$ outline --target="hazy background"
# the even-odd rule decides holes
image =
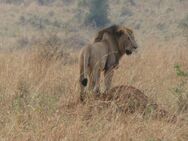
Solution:
[[[106,1],[96,0],[16,0],[0,0],[0,141],[15,141],[58,140],[73,141],[77,140],[84,141],[108,140],[113,141],[117,140],[128,141],[188,141],[188,135],[188,75],[188,0],[110,0]],[[113,79],[113,86],[122,85],[131,85],[139,89],[152,100],[157,102],[161,106],[178,117],[178,122],[174,124],[165,122],[161,120],[146,119],[137,113],[130,115],[117,112],[117,107],[112,103],[111,108],[105,109],[100,102],[93,101],[84,105],[77,103],[79,97],[78,88],[78,53],[80,49],[92,41],[98,30],[104,27],[114,24],[121,24],[130,28],[134,31],[135,37],[139,45],[138,53],[128,56],[123,57]]]
[[[1,0],[0,15],[1,19],[0,28],[1,48],[13,47],[24,48],[30,47],[39,40],[43,34],[47,36],[50,34],[57,34],[57,35],[61,42],[61,46],[66,46],[65,43],[67,43],[69,48],[74,48],[81,47],[91,40],[97,29],[86,26],[84,22],[88,15],[90,6],[93,1],[100,3],[104,3],[96,0],[89,1],[83,0],[30,0]],[[113,24],[122,24],[133,29],[134,30],[138,41],[141,46],[148,40],[157,40],[159,45],[163,42],[167,42],[176,40],[176,43],[183,44],[187,38],[188,14],[187,10],[188,2],[185,0],[152,0],[148,1],[142,0],[109,0],[109,2],[105,2],[110,6],[103,6],[101,12],[104,12],[104,8],[107,13],[105,13],[109,21],[106,22],[106,26]],[[98,9],[91,11],[94,12],[100,11],[99,7]],[[97,21],[103,21],[103,16]],[[101,25],[100,29],[105,25]]]

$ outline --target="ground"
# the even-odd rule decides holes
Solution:
[[[152,0],[148,2],[141,0],[134,5],[132,5],[127,1],[120,0],[110,1],[110,14],[111,24],[116,23],[121,23],[133,29],[137,41],[139,45],[138,52],[130,56],[125,56],[120,60],[119,68],[115,71],[112,87],[115,89],[123,85],[123,91],[112,92],[107,96],[113,96],[111,98],[103,97],[103,99],[93,100],[91,95],[87,94],[90,99],[84,104],[79,102],[79,89],[78,80],[79,76],[78,61],[78,56],[80,48],[91,42],[98,29],[95,27],[86,27],[76,19],[77,4],[75,0],[67,1],[63,0],[50,5],[40,5],[31,0],[27,3],[18,5],[1,2],[0,7],[0,15],[1,19],[0,28],[0,105],[0,140],[8,141],[12,140],[17,141],[41,141],[45,140],[86,141],[90,140],[95,141],[102,140],[119,141],[188,141],[188,126],[187,101],[186,96],[188,92],[187,85],[188,60],[187,23],[187,0],[174,0],[168,1]],[[127,90],[127,86],[137,92],[142,96],[137,99],[145,109],[146,115],[137,107],[127,111],[124,107],[127,102],[125,97]],[[159,118],[155,118],[151,115],[153,108],[146,106],[147,101],[154,102],[162,109],[169,113],[171,117],[175,116],[178,120],[171,122]],[[114,96],[124,96],[118,100],[113,99]],[[103,77],[100,84],[103,91]]]

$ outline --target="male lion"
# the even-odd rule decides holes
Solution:
[[[94,42],[81,50],[80,57],[80,76],[81,100],[83,97],[84,87],[86,87],[89,79],[89,87],[88,85],[89,90],[92,90],[95,94],[99,94],[99,87],[100,73],[104,71],[104,75],[105,91],[108,91],[111,85],[111,82],[114,68],[116,68],[119,63],[119,61],[124,54],[131,55],[134,50],[138,47],[133,34],[133,31],[123,26],[114,25],[109,27],[108,27],[99,31],[97,35],[94,40]]]

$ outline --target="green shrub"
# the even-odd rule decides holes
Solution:
[[[22,25],[29,25],[35,28],[40,29],[45,29],[50,27],[53,28],[58,28],[58,29],[62,28],[63,24],[64,24],[60,19],[56,18],[55,17],[51,18],[47,15],[48,16],[44,15],[39,15],[31,14],[28,14],[20,16],[19,20],[19,24]]]
[[[31,100],[30,90],[29,89],[29,84],[28,86],[27,82],[23,81],[20,81],[17,86],[17,88],[15,92],[16,95],[12,101],[12,106],[13,110],[17,113],[21,112],[25,112],[26,111]]]
[[[54,2],[54,0],[37,0],[37,2],[41,5],[48,5]]]
[[[181,28],[188,29],[188,15],[183,19],[181,20],[179,25]]]
[[[30,41],[28,37],[22,36],[18,38],[17,41],[18,47],[21,48],[29,47]]]
[[[182,29],[183,33],[186,38],[188,37],[188,15],[184,17],[180,22],[178,26],[178,27]]]
[[[135,4],[137,3],[133,0],[129,0],[130,4],[133,6],[137,5]]]
[[[24,0],[1,0],[0,2],[10,4],[18,4],[18,5],[24,2]]]
[[[129,17],[133,15],[133,12],[129,9],[125,7],[122,8],[121,16],[124,16]]]
[[[89,2],[86,0],[79,0],[78,2],[78,6],[88,6]]]
[[[179,78],[180,76],[180,81],[174,89],[173,87],[173,91],[172,91],[175,96],[176,96],[178,100],[177,99],[178,111],[179,113],[184,112],[182,113],[188,112],[188,91],[187,87],[188,77],[188,72],[183,71],[180,66],[181,65],[176,64],[178,65],[175,65],[176,74]]]

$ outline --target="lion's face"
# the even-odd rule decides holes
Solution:
[[[131,55],[138,47],[138,46],[135,40],[134,36],[133,31],[127,28],[122,28],[124,29],[120,29],[119,34],[120,34],[119,41],[119,45],[122,51],[126,53],[127,55]]]
[[[103,38],[104,33],[107,33],[113,36],[116,40],[118,44],[118,47],[122,54],[125,53],[128,55],[132,54],[138,47],[134,37],[134,35],[132,30],[123,26],[120,26],[115,25],[111,26],[107,28],[103,29],[100,31],[98,33],[94,41],[95,42],[100,42]]]

